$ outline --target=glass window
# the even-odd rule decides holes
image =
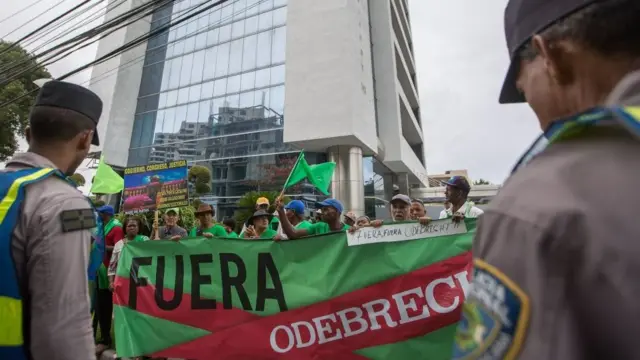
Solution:
[[[223,79],[218,79],[215,81],[214,88],[213,96],[221,96],[225,94],[226,92],[227,82],[227,78],[221,78]]]
[[[215,28],[207,32],[207,47],[210,47],[217,44],[218,42],[219,32],[219,28]]]
[[[259,30],[265,30],[270,28],[273,27],[273,12],[269,12],[260,14],[259,17],[259,27],[258,25]]]
[[[239,39],[231,42],[230,50],[229,63],[229,74],[232,74],[240,72],[242,68],[242,61],[243,39]]]
[[[265,68],[267,69],[262,69],[257,71],[256,74],[255,87],[258,88],[269,86],[270,82],[270,68]]]
[[[254,16],[245,20],[245,34],[251,34],[257,32],[258,28],[258,16]]]
[[[218,77],[224,76],[228,74],[229,60],[229,53],[230,43],[224,43],[218,47],[216,63],[215,68],[215,76]]]
[[[176,88],[179,86],[180,82],[180,75],[182,62],[182,58],[175,58],[170,64],[171,71],[170,75],[169,86],[168,88]]]
[[[198,28],[197,21],[196,19],[192,19],[194,20],[189,20],[186,26],[186,35],[190,35],[196,32]]]
[[[166,105],[167,107],[171,107],[177,105],[178,94],[178,90],[167,91],[167,101]]]
[[[156,127],[156,133],[170,133],[173,128],[173,124],[175,120],[175,116],[176,108],[170,108],[165,111],[164,118],[162,122],[161,128]],[[157,136],[153,143],[157,143]]]
[[[219,24],[221,20],[221,9],[217,7],[215,7],[211,13],[210,15],[209,22],[210,25],[219,25]]]
[[[198,17],[197,26],[199,31],[206,29],[209,25],[209,21],[210,11],[207,11]]]
[[[248,108],[254,106],[254,93],[253,91],[249,91],[240,94],[239,105],[240,108]]]
[[[185,118],[187,122],[192,123],[197,123],[198,121],[199,103],[192,103],[187,106],[187,114]]]
[[[245,17],[246,12],[247,0],[236,0],[234,3],[233,12],[234,10],[234,20],[239,19]]]
[[[201,82],[203,79],[203,70],[205,59],[205,52],[206,51],[202,50],[195,53],[194,55],[192,69],[190,79],[190,83]]]
[[[185,55],[182,59],[182,66],[180,74],[180,86],[184,86],[189,84],[190,82],[190,76],[192,68],[193,62],[193,58],[194,58],[193,54],[187,54],[189,55]]]
[[[244,91],[252,89],[255,87],[255,75],[256,73],[252,71],[244,73],[241,76],[241,91]]]
[[[205,59],[203,67],[204,67],[203,72],[203,80],[206,80],[214,78],[215,74],[216,63],[217,53],[218,47],[214,47],[210,48],[205,51]]]
[[[230,40],[231,36],[231,25],[227,25],[220,27],[219,34],[219,40],[218,40],[220,43],[225,42]]]
[[[278,85],[285,82],[285,67],[286,66],[282,65],[280,66],[272,67],[271,70],[271,84],[274,85]]]
[[[185,87],[178,90],[178,99],[177,103],[179,104],[183,104],[189,101],[189,89]]]
[[[170,58],[174,56],[175,43],[169,43],[167,47],[166,56],[166,58]]]
[[[274,1],[272,0],[264,0],[260,2],[259,8],[260,12],[269,10],[273,8]]]
[[[177,40],[175,43],[173,51],[173,55],[176,56],[180,55],[184,53],[185,44],[185,40],[183,39],[181,40]]]
[[[222,12],[221,19],[222,17],[222,22],[226,22],[232,19],[233,11],[233,2],[226,2],[226,3],[222,8]]]
[[[277,7],[287,5],[287,0],[274,0],[274,7]]]
[[[284,110],[284,94],[285,96],[284,86],[279,86],[274,88],[271,88],[270,93],[270,105],[269,107],[279,114],[283,114]]]
[[[252,35],[244,38],[244,45],[242,63],[242,71],[245,71],[256,68],[257,54],[257,35]]]
[[[167,93],[165,92],[163,92],[159,94],[158,108],[162,108],[166,107],[167,101]]]
[[[194,51],[195,47],[195,36],[191,36],[185,40],[185,44],[184,53],[188,53]]]
[[[236,95],[227,95],[225,98],[225,106],[231,107],[235,107],[235,108],[239,107],[239,94],[234,94]]]
[[[281,27],[274,30],[272,52],[272,63],[277,63],[285,61],[286,49],[286,27]]]
[[[176,38],[176,30],[175,28],[171,28],[169,31],[169,35],[168,40],[170,42],[174,41]]]
[[[192,102],[197,101],[201,99],[200,97],[202,88],[202,85],[200,84],[196,85],[194,85],[189,88],[189,102]]]
[[[272,31],[267,31],[258,34],[257,47],[257,54],[256,67],[263,67],[267,66],[271,64],[271,39]]]
[[[199,103],[198,120],[197,118],[198,123],[205,123],[205,125],[208,121],[208,117],[210,114],[211,100],[206,100],[208,101],[203,101]]]
[[[201,96],[202,99],[206,99],[211,98],[213,97],[214,89],[214,81],[211,81],[207,82],[202,85]]]
[[[167,60],[164,65],[163,70],[161,85],[161,90],[166,90],[169,86],[170,73],[172,60]]]
[[[176,38],[178,39],[184,37],[186,34],[186,25],[183,23],[182,23],[176,28]]]
[[[154,133],[162,133],[163,129],[163,124],[165,116],[165,111],[159,111],[157,114],[156,120],[155,123]]]
[[[240,75],[236,75],[228,78],[227,89],[227,93],[233,93],[238,92],[240,91],[241,77]]]
[[[273,25],[276,26],[283,25],[286,23],[287,13],[287,9],[286,7],[282,7],[273,11]]]
[[[220,108],[224,106],[225,99],[222,97],[218,97],[220,98],[214,98],[212,101],[212,111],[214,115],[216,115],[220,113]]]
[[[165,119],[165,123],[163,127],[164,132],[171,133],[178,133],[182,122],[186,120],[187,114],[187,106],[183,105],[175,108],[175,119],[170,123]]]
[[[240,37],[244,35],[244,20],[238,20],[232,24],[232,29],[231,38],[234,39]]]
[[[204,32],[197,35],[196,34],[195,41],[195,48],[196,50],[205,48],[207,45],[207,38],[208,32]]]
[[[260,90],[254,92],[254,104],[256,105],[260,105],[264,106],[268,105],[268,102],[264,100],[267,93],[267,90]]]
[[[257,14],[259,10],[259,6],[258,5],[261,0],[247,0],[247,9],[246,13],[248,17],[249,16]]]

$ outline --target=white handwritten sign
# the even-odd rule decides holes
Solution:
[[[378,228],[370,227],[364,227],[352,233],[347,232],[348,244],[350,246],[387,242],[396,242],[423,239],[450,235],[463,234],[467,232],[466,224],[462,221],[458,223],[454,223],[451,219],[445,219],[443,220],[436,220],[425,226],[418,223],[402,223],[396,224],[390,223]]]

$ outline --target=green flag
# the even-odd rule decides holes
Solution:
[[[285,189],[294,185],[305,179],[324,194],[329,195],[328,189],[333,175],[336,164],[333,162],[328,162],[310,166],[305,159],[303,150],[301,151],[298,158],[287,179],[284,186]]]
[[[455,334],[472,271],[471,245],[476,226],[475,218],[458,223],[447,220],[437,220],[426,226],[413,222],[387,224],[380,228],[364,227],[354,233],[338,232],[289,241],[253,240],[199,237],[177,242],[169,241],[130,242],[124,247],[118,262],[114,287],[114,310],[117,353],[122,357],[147,356],[165,358],[201,359],[343,359],[366,360],[407,359],[451,359]]]
[[[124,179],[113,170],[101,157],[91,188],[91,193],[98,194],[115,194],[121,192],[124,187]]]

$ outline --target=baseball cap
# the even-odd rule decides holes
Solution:
[[[109,205],[105,205],[95,209],[100,213],[110,215],[114,215],[115,213],[113,206]]]
[[[265,197],[261,197],[256,200],[256,205],[270,205],[270,201]]]
[[[465,177],[461,176],[454,176],[449,179],[449,180],[445,182],[445,184],[465,191],[468,192],[471,188],[469,183]]]
[[[516,86],[516,82],[519,71],[518,51],[529,41],[532,36],[544,30],[554,23],[599,0],[510,0],[505,10],[504,24],[507,46],[511,62],[504,81],[499,99],[500,104],[518,103],[527,101]]]
[[[316,204],[317,207],[331,207],[335,208],[338,212],[338,213],[342,213],[343,211],[343,207],[342,203],[338,200],[333,198],[328,198],[330,199],[325,199],[325,200]]]
[[[285,210],[291,210],[295,213],[300,215],[304,215],[305,210],[305,206],[303,202],[299,200],[292,200],[285,206]]]
[[[344,217],[353,221],[354,222],[356,222],[357,218],[357,217],[354,212],[350,211],[344,215]]]
[[[180,209],[178,208],[170,208],[168,209],[167,209],[165,213],[168,214],[170,212],[175,212],[176,215],[179,215],[180,213]]]
[[[390,202],[391,203],[398,202],[402,202],[408,205],[411,205],[411,199],[409,196],[402,194],[398,194],[394,196],[393,196]]]

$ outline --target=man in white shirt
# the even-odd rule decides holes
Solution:
[[[468,195],[471,189],[470,185],[466,178],[461,176],[453,176],[446,182],[445,195],[446,199],[451,203],[451,207],[440,212],[440,219],[465,217],[463,218],[476,218],[483,214],[482,210],[474,205],[474,203],[468,200]]]

